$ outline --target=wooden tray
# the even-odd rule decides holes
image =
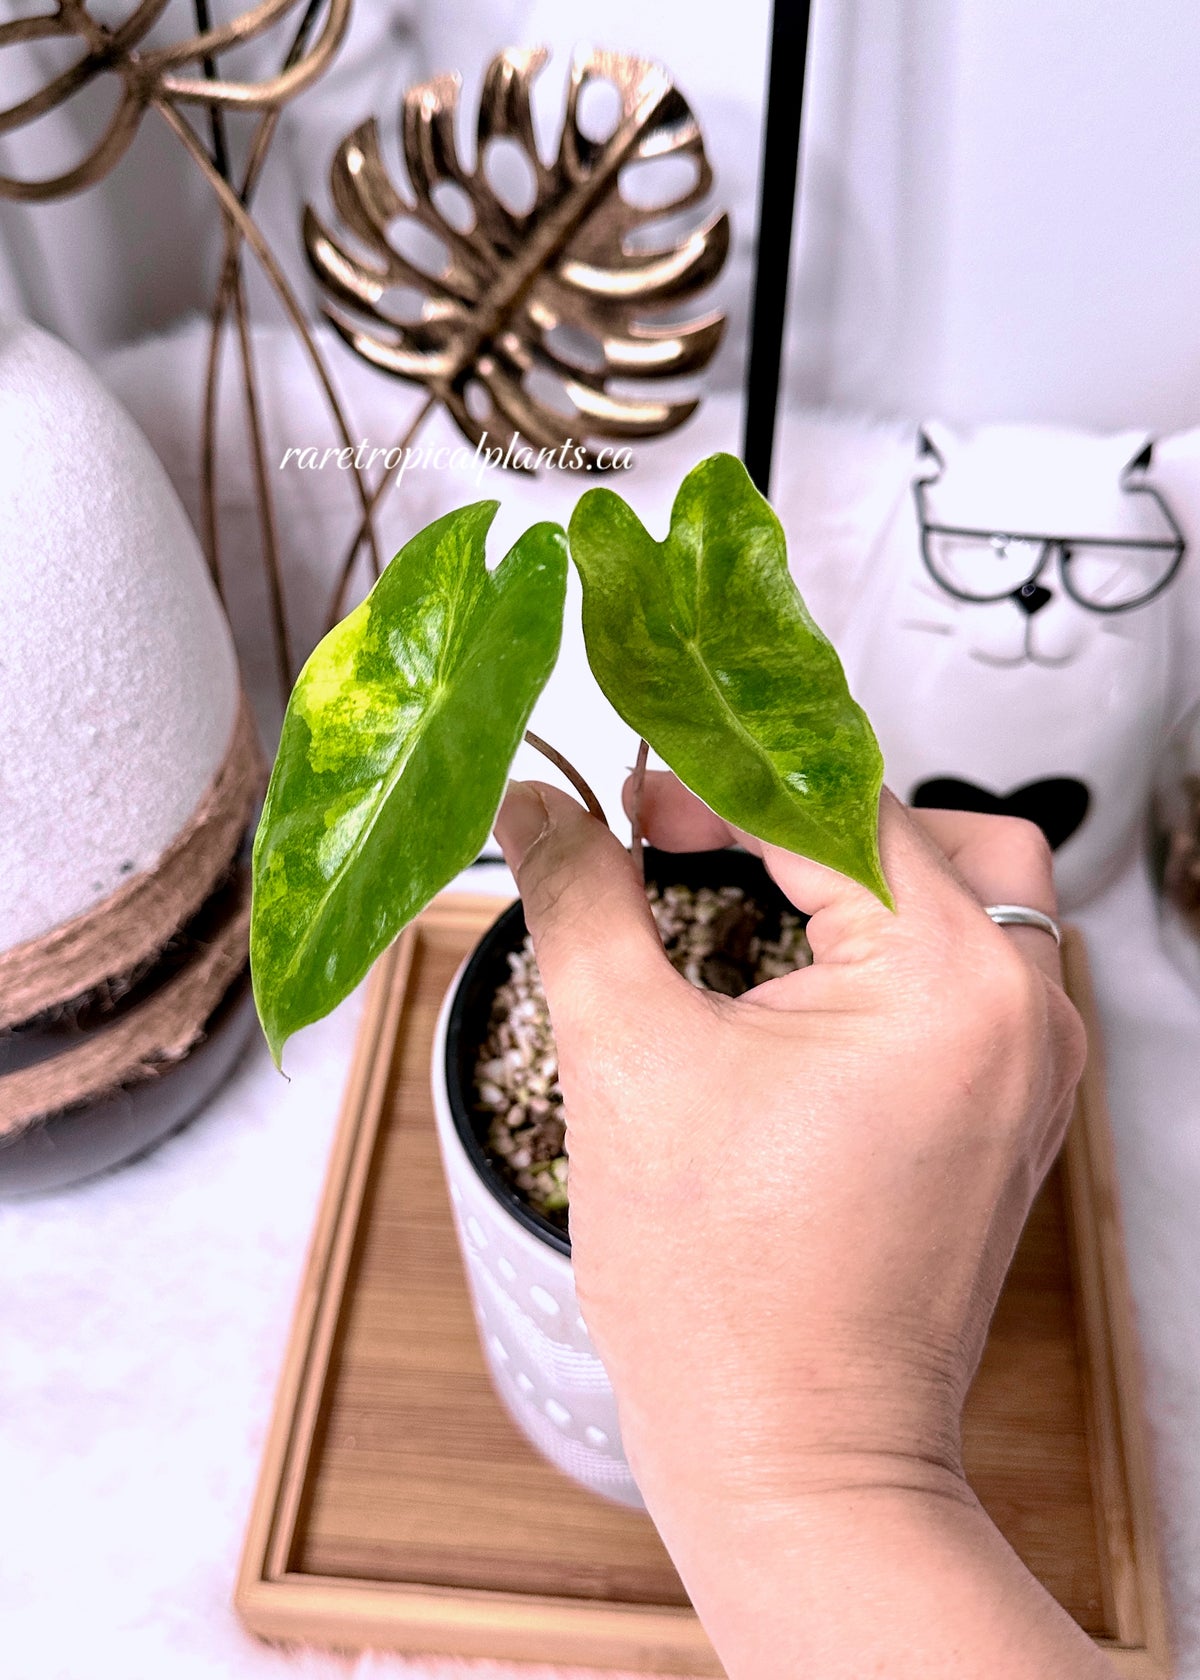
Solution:
[[[650,1521],[580,1490],[539,1458],[510,1423],[485,1374],[457,1250],[434,1137],[428,1069],[436,1011],[461,960],[500,906],[492,899],[445,896],[378,963],[346,1093],[250,1523],[234,1602],[247,1627],[270,1639],[712,1676],[722,1672]],[[1017,1551],[1078,1622],[1114,1655],[1120,1673],[1143,1680],[1168,1674],[1167,1644],[1102,1075],[1093,1057],[1064,1155],[1038,1200],[1005,1288],[968,1409],[964,1449],[973,1487]],[[1069,935],[1065,950],[1069,989],[1088,1019],[1093,1013],[1082,941]]]

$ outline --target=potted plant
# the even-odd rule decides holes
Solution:
[[[497,504],[478,502],[435,521],[402,549],[365,599],[312,653],[293,690],[255,844],[251,963],[259,1016],[277,1064],[287,1037],[340,1003],[400,930],[478,854],[490,831],[519,741],[560,649],[568,551],[582,579],[584,637],[590,667],[611,704],[649,747],[712,809],[738,827],[853,876],[890,904],[876,845],[882,758],[867,719],[850,695],[835,651],[813,622],[789,573],[781,525],[735,457],[716,454],[691,470],[676,496],[665,541],[654,540],[619,495],[599,487],[582,495],[569,526],[533,525],[491,572],[484,543]],[[567,1173],[552,1035],[518,903],[490,928],[452,986],[439,1022],[433,1076],[440,1141],[485,1352],[498,1389],[529,1439],[568,1474],[614,1499],[640,1503],[620,1447],[614,1399],[578,1311],[570,1272]],[[808,960],[801,920],[748,855],[731,851],[679,857],[643,852],[635,809],[634,842],[669,955],[697,983],[732,992]],[[533,737],[566,771],[598,817],[603,814],[573,769]]]

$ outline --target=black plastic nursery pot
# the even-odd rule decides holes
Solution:
[[[228,1078],[258,1026],[247,959],[243,958],[184,1057],[147,1068],[134,1079],[87,1102],[48,1112],[16,1131],[0,1137],[0,1200],[61,1190],[138,1158],[188,1124]],[[122,991],[105,985],[77,1000],[75,1007],[0,1033],[0,1075],[17,1074],[86,1048],[128,1019],[198,958],[249,898],[249,844],[247,840],[238,868],[224,878],[187,923],[137,976],[127,977]]]
[[[257,1023],[248,968],[242,970],[206,1023],[197,1047],[179,1062],[166,1065],[162,1072],[86,1105],[48,1115],[10,1138],[0,1139],[0,1200],[61,1190],[132,1161],[177,1132],[199,1112],[229,1076],[250,1041]],[[0,1073],[39,1059],[44,1048],[57,1049],[59,1035],[49,1032],[0,1042]]]
[[[564,1256],[570,1254],[570,1236],[532,1207],[505,1175],[485,1143],[490,1118],[477,1101],[476,1066],[487,1035],[497,992],[509,977],[508,955],[519,951],[528,933],[522,905],[519,899],[505,909],[480,940],[462,972],[447,1016],[444,1067],[448,1103],[455,1130],[475,1171],[497,1201],[524,1228]],[[783,914],[805,918],[775,884],[758,858],[737,848],[688,853],[668,853],[647,846],[645,853],[646,880],[662,890],[675,885],[692,889],[738,887],[763,913],[762,931],[771,939],[778,935]]]

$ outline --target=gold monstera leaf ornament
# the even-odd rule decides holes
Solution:
[[[579,51],[572,65],[556,156],[548,163],[539,152],[531,104],[532,84],[548,58],[544,49],[506,50],[486,70],[477,116],[475,164],[465,166],[457,142],[461,85],[458,76],[441,75],[410,89],[404,98],[401,137],[409,193],[397,189],[384,160],[377,121],[369,119],[341,142],[330,168],[331,201],[342,226],[335,233],[310,206],[303,217],[307,255],[323,289],[325,313],[356,353],[382,370],[425,387],[475,445],[516,433],[540,449],[556,449],[573,440],[643,438],[671,431],[694,411],[698,398],[662,396],[658,384],[704,369],[720,342],[725,318],[716,312],[679,322],[681,307],[716,278],[729,251],[729,216],[717,211],[666,246],[649,247],[653,224],[685,215],[709,196],[713,178],[696,117],[663,68],[635,56],[600,50]],[[690,164],[690,181],[666,201],[644,204],[629,196],[631,170],[667,159]],[[488,170],[489,150],[499,141],[518,148],[532,188],[526,207],[516,207],[494,188]],[[591,138],[580,124],[581,100],[595,81],[616,91],[617,119],[604,138]],[[446,253],[440,266],[424,263],[412,249],[414,225]],[[423,303],[414,319],[401,316],[396,294],[417,291]]]

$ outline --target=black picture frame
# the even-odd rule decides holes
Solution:
[[[753,481],[763,495],[769,495],[775,441],[797,193],[804,96],[809,50],[811,0],[774,0],[763,136],[754,284],[745,388],[742,458]]]

